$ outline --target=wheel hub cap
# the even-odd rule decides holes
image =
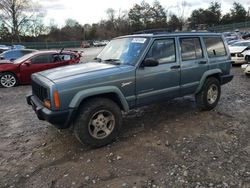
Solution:
[[[9,74],[6,74],[2,76],[1,79],[1,85],[3,85],[5,87],[12,87],[16,84],[16,80],[14,76]]]
[[[217,100],[218,96],[218,87],[214,84],[212,84],[209,88],[207,94],[207,100],[209,104],[212,104]]]
[[[94,114],[90,120],[88,127],[89,132],[91,136],[97,139],[101,139],[105,138],[110,135],[114,128],[115,124],[115,120],[114,116],[110,111],[104,110],[100,110]]]

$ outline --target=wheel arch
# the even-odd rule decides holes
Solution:
[[[107,98],[111,100],[117,104],[120,108],[120,109],[124,111],[128,111],[129,110],[129,106],[124,96],[120,90],[116,87],[112,86],[103,86],[105,87],[100,87],[96,88],[88,89],[78,92],[71,101],[69,107],[69,108],[73,108],[78,109],[80,105],[81,105],[86,101],[89,99],[96,98]]]
[[[221,85],[221,79],[222,71],[219,69],[212,69],[214,70],[209,70],[204,73],[200,81],[198,88],[196,90],[195,94],[199,93],[201,90],[204,84],[206,79],[211,77],[215,77],[220,83]]]

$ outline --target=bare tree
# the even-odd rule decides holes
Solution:
[[[37,6],[34,5],[31,0],[0,0],[0,18],[5,26],[8,28],[12,35],[13,40],[16,41],[20,41],[20,35],[25,32],[30,22],[34,21],[33,19],[34,15],[38,14],[41,9]]]

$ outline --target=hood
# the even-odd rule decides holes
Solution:
[[[229,46],[229,49],[230,53],[240,53],[244,51],[244,50],[248,48],[248,46]]]
[[[85,63],[67,66],[51,69],[45,71],[39,72],[39,74],[53,81],[60,79],[64,79],[68,77],[77,76],[83,74],[99,72],[99,71],[106,70],[119,69],[117,65],[108,64],[96,62],[88,62],[90,63]]]
[[[0,60],[0,65],[3,64],[12,64],[14,63],[8,60]]]

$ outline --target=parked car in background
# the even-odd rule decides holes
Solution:
[[[89,48],[91,46],[89,42],[85,41],[84,40],[81,44],[81,48]]]
[[[233,65],[234,64],[243,64],[247,62],[245,56],[249,53],[250,47],[250,40],[242,40],[244,41],[237,42],[233,44],[230,47],[229,45],[229,49],[231,56]]]
[[[240,42],[240,40],[231,40],[226,43],[230,46],[238,42]]]
[[[100,42],[102,41],[93,41],[93,46],[95,47],[99,47],[104,45]]]
[[[12,44],[11,49],[25,49],[25,46],[21,45],[13,45]]]
[[[98,47],[105,46],[110,42],[108,40],[105,40],[101,41],[95,41],[93,42],[93,46]]]
[[[243,64],[241,67],[246,75],[249,76],[250,76],[250,64]]]
[[[55,51],[38,51],[26,55],[20,58],[13,61],[5,60],[1,60],[0,63],[0,86],[5,87],[12,87],[18,84],[29,84],[31,80],[31,74],[41,71],[57,67],[62,66],[79,63],[80,59],[80,54],[74,52],[68,51],[59,51],[61,52]]]
[[[1,54],[0,55],[0,60],[8,60],[12,61],[17,59],[23,56],[36,51],[38,50],[30,49],[17,49],[15,50],[10,50],[6,51]]]
[[[2,53],[3,52],[11,49],[11,47],[6,45],[0,45],[0,53]]]

